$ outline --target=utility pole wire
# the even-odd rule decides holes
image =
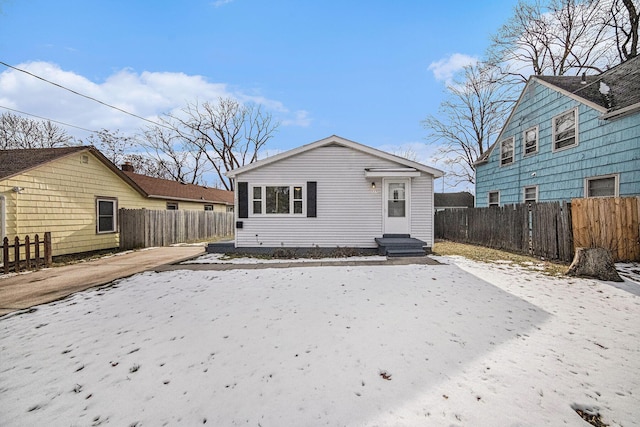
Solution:
[[[48,80],[44,78],[34,74],[28,71],[15,67],[4,62],[0,60],[0,64],[5,66],[9,68],[26,74],[50,84],[53,85],[77,95],[93,101],[105,106],[119,111],[126,114],[145,121],[157,126],[166,127],[164,128],[171,129],[165,125],[158,123],[122,109],[104,102],[92,97],[83,94],[54,82]]]
[[[0,109],[1,108],[18,113],[38,118],[44,120],[70,127],[76,128],[82,130],[92,133],[97,133],[97,131],[92,130],[81,127],[63,122],[51,119],[41,116],[29,113],[0,105]]]

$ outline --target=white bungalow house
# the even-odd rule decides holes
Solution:
[[[230,171],[226,174],[235,183],[236,232],[234,250],[239,250],[289,248],[301,249],[346,247],[377,250],[382,247],[380,253],[390,255],[416,255],[416,244],[421,255],[433,247],[434,231],[434,179],[444,175],[440,170],[412,161],[336,136],[332,136]],[[391,248],[392,243],[399,243],[404,246]]]

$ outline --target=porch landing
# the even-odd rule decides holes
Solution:
[[[375,238],[375,240],[378,245],[378,254],[387,256],[388,257],[410,257],[425,256],[429,250],[427,243],[418,239],[410,237],[410,234],[385,234],[380,238]]]

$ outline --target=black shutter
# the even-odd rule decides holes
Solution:
[[[309,181],[311,182],[307,182],[307,217],[317,217],[317,182],[313,181]]]
[[[237,182],[238,200],[238,218],[248,218],[249,207],[248,200],[248,182]]]

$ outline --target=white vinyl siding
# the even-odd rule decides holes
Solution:
[[[311,181],[317,183],[316,203],[318,216],[310,219],[305,215],[253,215],[243,220],[243,229],[236,229],[236,246],[241,247],[261,246],[266,247],[377,247],[374,238],[383,236],[382,188],[372,188],[371,181],[365,178],[365,168],[389,168],[398,167],[397,163],[346,147],[331,145],[311,150],[246,172],[237,176],[237,182],[248,182],[250,188],[267,186],[276,183],[304,184]],[[428,242],[433,243],[431,223],[433,219],[432,200],[432,176],[426,175],[412,179],[412,236]],[[305,211],[307,202],[305,194],[302,200]],[[253,190],[249,189],[250,198]]]

